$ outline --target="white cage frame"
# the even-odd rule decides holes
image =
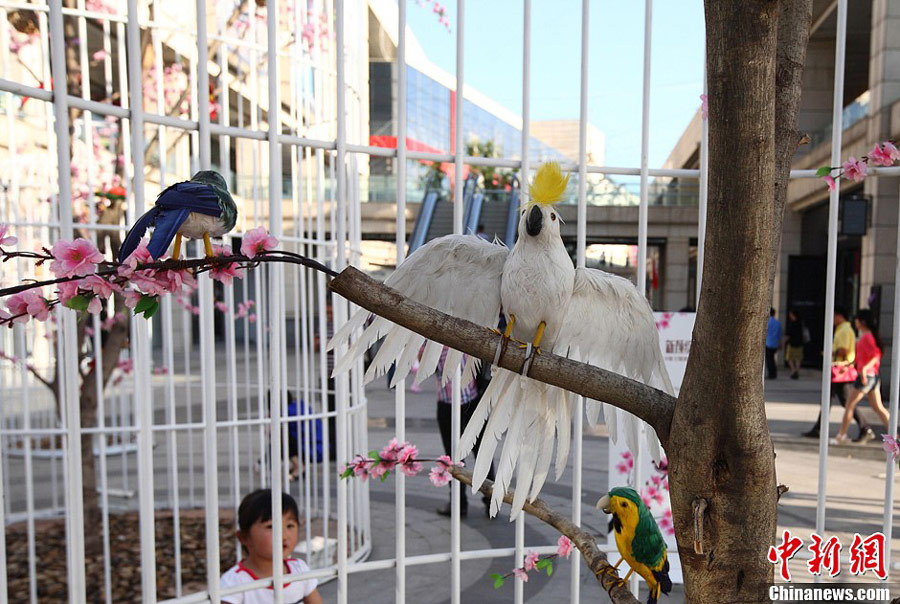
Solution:
[[[319,259],[333,258],[338,269],[359,259],[359,193],[347,172],[357,154],[397,158],[397,262],[403,261],[405,245],[406,169],[408,159],[453,162],[459,175],[464,164],[519,169],[521,182],[527,182],[532,163],[529,156],[531,0],[523,0],[522,159],[492,159],[464,156],[463,128],[457,128],[455,155],[407,151],[406,103],[398,103],[396,150],[353,143],[347,137],[347,80],[345,54],[347,8],[345,0],[333,0],[336,40],[334,58],[335,137],[311,138],[283,132],[280,112],[269,112],[267,130],[252,120],[250,126],[224,123],[210,123],[208,95],[199,92],[189,120],[143,111],[140,61],[137,43],[141,26],[167,27],[138,21],[138,0],[127,0],[114,16],[90,12],[81,0],[78,9],[63,8],[59,0],[40,5],[4,0],[0,1],[0,38],[8,37],[7,10],[35,10],[50,43],[50,66],[54,74],[65,74],[63,18],[106,19],[105,33],[116,27],[120,53],[119,73],[129,92],[118,106],[31,86],[0,77],[0,92],[32,98],[47,104],[47,124],[55,124],[47,140],[56,150],[58,167],[69,164],[69,107],[122,120],[123,135],[131,140],[124,153],[131,176],[128,222],[144,211],[144,124],[188,133],[195,141],[195,168],[211,167],[211,137],[218,137],[226,150],[231,139],[268,142],[268,190],[281,188],[282,157],[278,146],[290,148],[294,172],[298,158],[315,159],[320,171],[314,183],[319,189],[316,228],[323,235],[324,155],[329,153],[338,167],[331,176],[335,184],[332,238],[307,239],[282,232],[282,204],[271,202],[268,208],[269,229],[283,242],[309,247]],[[139,484],[153,484],[153,432],[163,432],[172,444],[177,430],[198,430],[205,436],[204,468],[214,467],[218,459],[216,432],[227,428],[235,440],[240,425],[271,428],[272,489],[281,489],[286,473],[280,452],[285,420],[282,405],[273,405],[270,419],[247,420],[217,421],[215,402],[216,369],[211,280],[200,279],[202,421],[155,423],[148,395],[151,372],[149,327],[145,321],[134,322],[130,352],[134,361],[134,425],[105,427],[101,408],[99,428],[81,427],[78,403],[74,313],[64,310],[57,313],[61,333],[59,355],[64,377],[62,428],[33,427],[27,412],[21,425],[4,424],[0,435],[24,437],[63,436],[65,448],[65,515],[67,522],[70,602],[84,602],[84,534],[79,440],[82,434],[133,433],[136,438]],[[356,572],[395,569],[397,602],[405,602],[406,570],[414,565],[451,562],[451,602],[460,602],[460,561],[513,555],[520,562],[525,552],[524,517],[517,519],[514,547],[464,552],[460,547],[458,483],[452,483],[452,535],[449,551],[440,555],[408,556],[405,547],[405,476],[396,475],[396,550],[393,558],[362,561],[368,551],[367,489],[346,481],[337,481],[338,564],[304,576],[338,579],[338,603],[346,604],[349,579]],[[649,176],[700,178],[697,298],[701,287],[707,182],[707,123],[703,123],[700,170],[652,169],[648,165],[652,0],[645,0],[641,154],[639,168],[586,165],[586,148],[589,18],[590,0],[582,0],[579,162],[562,167],[578,171],[577,264],[584,267],[586,231],[585,175],[589,174],[640,176],[639,266],[646,265]],[[365,398],[358,371],[337,380],[337,420],[339,465],[346,463],[353,447],[365,448]],[[265,365],[273,392],[285,392],[284,294],[271,297],[265,310],[281,328],[272,330],[266,352],[258,345],[260,379]],[[153,491],[139,488],[143,601],[156,601]],[[838,0],[832,147],[831,165],[840,165],[844,59],[848,0]],[[210,89],[206,0],[197,0],[196,73],[190,76],[198,92]],[[833,314],[839,190],[830,194],[826,318]],[[75,225],[69,204],[55,204],[59,221],[30,222],[14,215],[10,225],[38,228],[59,238],[73,238]],[[218,472],[205,472],[207,552],[218,552],[218,507],[210,493],[219,493]],[[580,398],[575,416],[573,522],[581,522],[582,426],[583,402]],[[178,597],[168,602],[219,601],[219,558],[209,553],[207,590]],[[406,99],[406,2],[399,2],[398,99]],[[816,531],[824,534],[828,440],[821,437]],[[456,53],[457,91],[464,86],[465,0],[457,0]],[[265,42],[252,50],[266,53],[270,71],[278,74],[277,22],[268,19]],[[895,354],[891,365],[890,430],[896,432],[900,375],[900,361]],[[884,532],[891,536],[894,463],[886,461]],[[5,527],[10,509],[0,505],[0,585],[6,585]],[[395,400],[398,439],[405,439],[405,392],[398,387]],[[72,190],[68,170],[58,170],[56,199],[68,199]],[[580,561],[574,561],[569,599],[576,603],[580,597]],[[454,232],[462,232],[462,187],[455,187]],[[273,292],[284,292],[284,268],[276,265],[269,271]],[[822,378],[822,410],[827,418],[830,403],[827,365]],[[282,573],[277,562],[275,577],[257,583],[274,587],[277,602],[281,595]],[[900,296],[895,296],[893,340],[900,341]],[[335,323],[339,326],[348,317],[348,305],[335,299]],[[358,523],[363,544],[348,555],[353,523]],[[280,83],[274,78],[268,82],[269,105],[277,105]],[[173,329],[170,299],[163,307],[164,332]],[[458,405],[453,407],[454,448],[458,440],[460,421]],[[324,322],[314,326],[302,315],[303,328],[317,329],[322,338],[326,335]],[[876,168],[870,173],[900,176],[900,168]],[[815,178],[813,170],[793,170],[791,178]],[[324,304],[324,278],[318,275],[318,305]],[[25,517],[32,523],[36,515],[31,493]],[[464,120],[462,94],[456,96],[457,119]],[[8,503],[10,488],[0,476],[0,494]],[[234,332],[228,328],[229,358],[234,359]],[[523,602],[523,586],[516,582],[514,601]],[[234,367],[228,367],[232,377],[229,399],[235,401]],[[90,223],[76,227],[96,232],[106,227]],[[646,273],[638,271],[638,289],[645,290]],[[283,0],[268,0],[268,6],[275,14]],[[17,327],[15,337],[23,348],[25,331]],[[33,453],[26,444],[26,465],[33,463]],[[830,358],[831,340],[826,338],[824,359]],[[8,602],[6,590],[0,588],[0,604]],[[105,439],[101,439],[101,463],[105,463]],[[280,514],[280,500],[274,498],[274,515]],[[163,354],[171,360],[173,352],[170,342]],[[107,550],[107,598],[109,602],[109,562]],[[459,401],[459,386],[455,379],[454,400]],[[349,439],[353,421],[358,435]],[[219,36],[223,44],[239,43]],[[24,367],[17,379],[27,380]],[[894,282],[900,282],[899,261]],[[120,60],[127,53],[127,68]],[[550,552],[551,545],[536,550]]]

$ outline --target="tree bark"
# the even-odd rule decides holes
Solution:
[[[705,1],[709,106],[709,203],[703,283],[690,357],[674,414],[667,448],[672,507],[688,602],[768,602],[766,587],[773,579],[773,567],[765,557],[775,537],[777,493],[773,448],[766,420],[762,385],[763,341],[768,313],[772,251],[780,221],[775,219],[775,91],[778,3],[770,0],[740,2]],[[697,520],[704,538],[695,554],[693,502],[706,502],[705,514]]]
[[[808,43],[812,12],[812,0],[784,0],[780,3],[776,60],[775,117],[776,122],[775,139],[775,178],[774,197],[775,211],[774,215],[775,225],[769,281],[769,301],[773,297],[778,259],[781,251],[782,227],[792,160],[796,149],[804,135],[797,130],[797,118],[801,93],[802,77]],[[771,306],[778,308],[777,302]]]

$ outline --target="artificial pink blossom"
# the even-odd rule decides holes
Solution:
[[[91,275],[79,281],[79,286],[92,292],[97,296],[103,299],[107,299],[115,292],[121,291],[121,287],[97,275]]]
[[[256,314],[251,314],[247,316],[247,319],[249,323],[254,323],[257,321],[257,317]]]
[[[888,434],[882,434],[883,444],[883,449],[887,452],[892,454],[892,458],[896,459],[899,454],[900,456],[900,443],[894,438]]]
[[[228,311],[228,307],[225,303],[220,301],[216,301],[214,305],[216,309],[223,313],[227,313]]]
[[[855,182],[860,182],[865,178],[867,170],[867,164],[861,160],[857,160],[854,156],[850,156],[848,160],[843,163],[842,167],[844,171],[844,176],[849,179]]]
[[[373,464],[369,470],[369,474],[374,478],[380,478],[388,471],[387,467],[380,463],[375,463],[377,464]]]
[[[416,446],[405,442],[404,445],[397,455],[397,462],[400,464],[408,464],[416,461],[418,454],[418,450]]]
[[[125,303],[127,307],[133,309],[141,299],[143,296],[143,294],[133,289],[129,289],[124,291]]]
[[[414,476],[418,474],[423,468],[422,464],[418,462],[413,462],[409,463],[406,463],[400,466],[401,471],[408,476]]]
[[[11,316],[16,317],[11,321],[14,323],[26,323],[29,319],[29,315],[27,311],[28,303],[25,296],[26,292],[15,294],[7,298],[6,305]]]
[[[154,367],[153,371],[151,372],[155,375],[166,375],[168,372],[168,368],[164,366],[160,366],[158,367]]]
[[[442,464],[447,468],[455,466],[460,466],[464,465],[460,462],[453,462],[451,458],[447,455],[442,455],[437,458],[438,462]]]
[[[893,158],[890,152],[882,148],[883,147],[877,143],[868,154],[869,160],[874,166],[891,166],[893,163]]]
[[[33,289],[23,292],[23,299],[26,305],[26,312],[37,321],[46,321],[49,316],[50,308],[48,302],[42,295],[42,291]]]
[[[436,466],[431,469],[429,475],[429,479],[434,486],[439,487],[448,484],[452,477],[451,476],[444,467]]]
[[[361,478],[364,482],[368,477],[368,471],[369,459],[361,455],[357,455],[350,464],[354,475]]]
[[[538,553],[533,550],[529,550],[524,558],[524,562],[523,567],[526,572],[534,569],[536,565],[540,558]]]
[[[829,191],[831,191],[835,189],[836,185],[835,179],[830,175],[825,175],[825,176],[821,178],[826,182],[828,187]]]
[[[94,333],[95,333],[93,329],[91,327],[87,326],[86,326],[84,330],[85,335],[88,337],[93,337]]]
[[[96,51],[92,54],[92,59],[95,61],[101,61],[107,58],[108,54],[105,50],[101,49]]]
[[[87,310],[90,314],[99,314],[102,309],[102,303],[100,298],[96,296],[90,298]]]
[[[133,371],[134,365],[133,359],[128,358],[118,361],[116,368],[120,370],[125,374],[129,374]]]
[[[384,447],[380,453],[381,463],[385,466],[387,470],[393,470],[397,462],[397,455],[401,448],[396,438],[392,438],[386,446]]]
[[[57,292],[60,303],[65,304],[74,297],[78,295],[79,283],[75,281],[57,283]]]
[[[82,238],[78,238],[73,241],[60,240],[55,243],[51,251],[54,260],[50,266],[51,272],[57,277],[86,276],[96,271],[96,264],[103,261],[103,256],[92,242]]]
[[[900,160],[900,150],[890,141],[884,141],[881,145],[883,151],[889,155],[892,161]]]
[[[514,568],[513,571],[514,576],[524,582],[528,582],[528,576],[526,571],[521,568]]]
[[[230,285],[234,278],[243,278],[243,272],[237,263],[230,263],[223,265],[217,265],[212,267],[209,272],[210,277],[226,285]],[[225,255],[228,251],[223,247],[214,245],[213,250],[216,257]]]
[[[573,548],[573,544],[567,536],[563,535],[558,539],[558,547],[557,554],[562,557],[569,558]]]
[[[701,104],[701,116],[704,121],[708,119],[708,94],[700,94]]]
[[[257,227],[245,233],[240,250],[243,255],[252,258],[259,254],[263,254],[274,249],[278,243],[278,239],[271,235],[262,227]]]
[[[7,235],[9,225],[5,224],[0,224],[0,247],[5,246],[9,246],[14,245],[19,241],[16,237]]]

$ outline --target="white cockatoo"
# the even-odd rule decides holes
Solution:
[[[530,188],[530,198],[521,211],[517,240],[512,250],[472,235],[450,235],[433,240],[412,253],[384,283],[409,298],[446,313],[482,325],[496,327],[501,309],[507,318],[507,336],[530,344],[537,355],[541,349],[621,374],[672,394],[673,390],[661,355],[652,311],[645,297],[626,279],[595,269],[575,268],[560,236],[560,218],[553,204],[561,200],[568,182],[554,161],[541,166]],[[485,431],[473,472],[473,490],[481,486],[486,477],[498,445],[506,433],[494,486],[490,515],[496,516],[514,473],[517,477],[511,518],[517,517],[525,501],[536,498],[548,474],[554,450],[557,480],[566,467],[571,436],[571,413],[576,395],[495,366],[492,379],[461,438],[456,457],[462,460],[472,449],[484,425]],[[383,374],[396,362],[392,386],[407,376],[424,342],[425,346],[414,383],[434,374],[443,346],[378,316],[353,343],[334,368],[335,375],[347,370],[379,338],[387,336],[365,375],[367,382]],[[589,423],[594,426],[602,413],[613,439],[620,423],[629,448],[636,452],[643,440],[655,461],[660,459],[660,445],[653,429],[629,413],[590,399],[585,406]],[[370,313],[361,309],[336,333],[329,346],[345,340],[364,325]],[[462,361],[462,353],[451,349],[444,366],[443,381],[448,380]],[[463,370],[463,384],[468,383],[477,369],[477,360],[471,357]]]

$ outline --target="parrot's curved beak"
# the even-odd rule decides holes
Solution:
[[[610,499],[609,495],[606,495],[600,499],[596,504],[596,508],[601,509],[603,512],[608,514],[611,513],[610,504]]]
[[[530,210],[526,220],[526,230],[527,234],[533,237],[538,235],[541,231],[543,219],[543,215],[540,206],[535,205]]]

